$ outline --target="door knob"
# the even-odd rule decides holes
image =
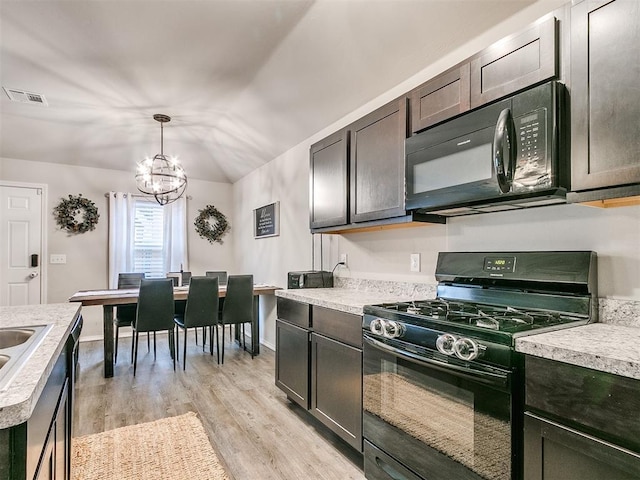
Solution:
[[[35,278],[39,275],[38,274],[37,272],[33,272],[29,274],[29,277],[31,278]]]

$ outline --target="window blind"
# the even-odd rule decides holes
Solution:
[[[162,206],[154,202],[150,202],[145,200],[135,200],[133,247],[134,271],[139,272],[144,272],[147,278],[152,277],[164,277],[165,273],[163,249],[163,240],[164,218]]]

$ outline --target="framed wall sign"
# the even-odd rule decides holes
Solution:
[[[275,236],[279,236],[279,202],[276,202],[254,209],[254,238],[262,238]]]

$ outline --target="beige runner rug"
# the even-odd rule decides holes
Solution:
[[[72,439],[72,480],[229,480],[210,443],[201,422],[193,411],[180,416],[166,418],[151,422],[119,428],[105,432]]]

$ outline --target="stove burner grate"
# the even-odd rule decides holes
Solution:
[[[579,319],[554,312],[523,310],[519,310],[512,307],[507,307],[492,305],[476,304],[471,302],[449,301],[440,299],[422,301],[402,302],[395,304],[383,304],[383,308],[409,314],[414,318],[414,322],[419,322],[423,319],[431,319],[448,322],[453,324],[468,325],[490,330],[513,332],[564,323]]]

